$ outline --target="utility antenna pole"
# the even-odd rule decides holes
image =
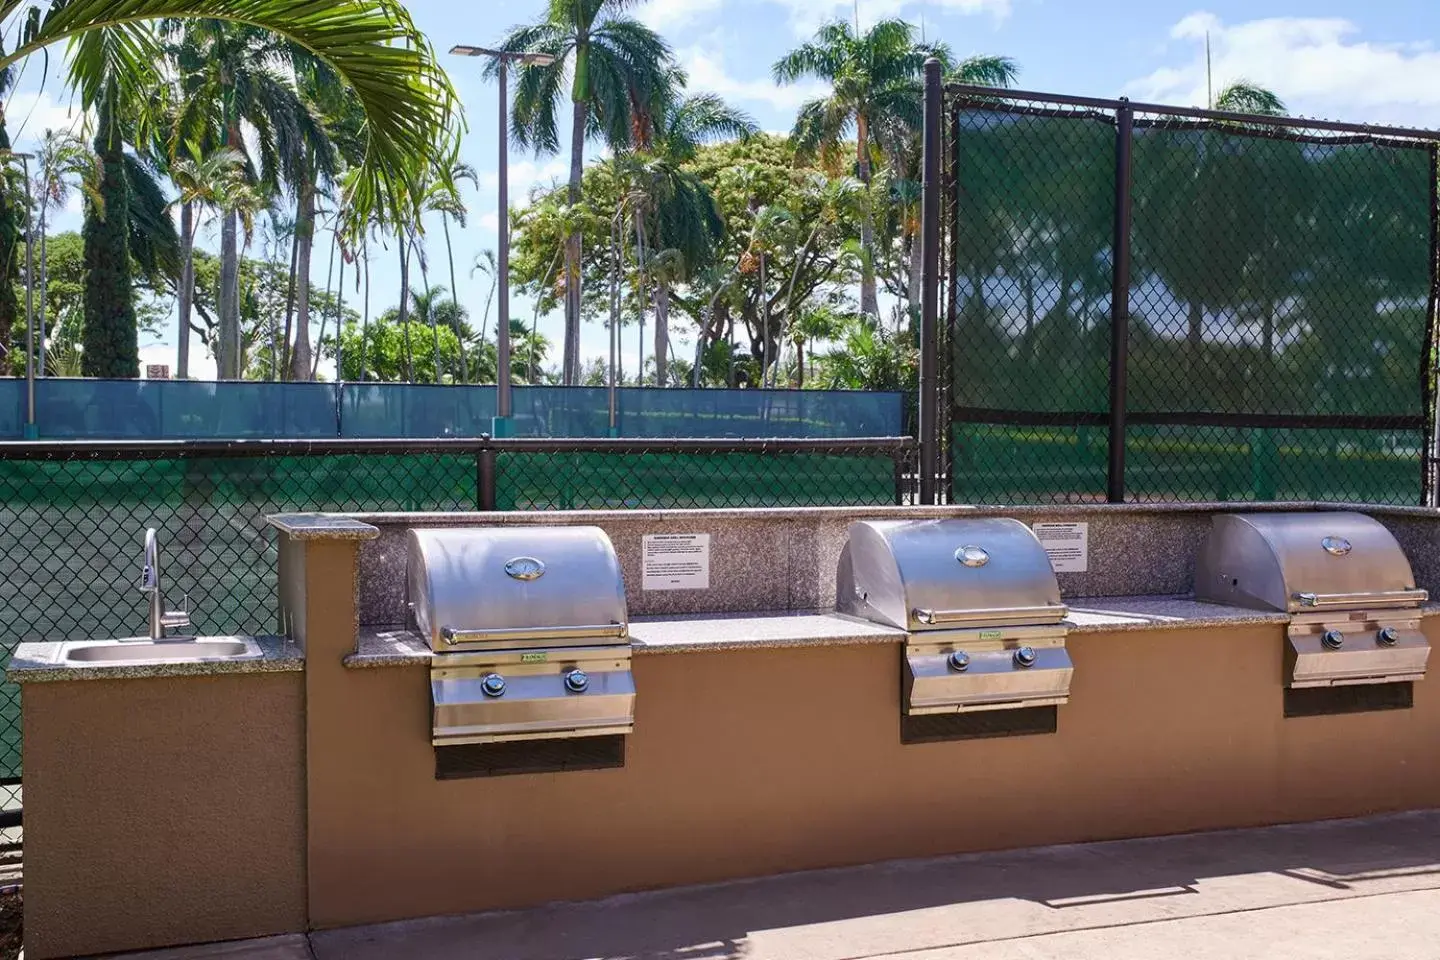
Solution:
[[[858,38],[860,31],[859,0],[854,0],[854,7],[855,29]]]
[[[1213,92],[1211,47],[1210,32],[1206,30],[1205,39],[1206,67],[1207,95],[1207,108],[1214,109],[1215,103]]]

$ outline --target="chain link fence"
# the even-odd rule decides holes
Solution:
[[[950,365],[950,496],[957,502],[1030,502],[1250,500],[1333,500],[1409,504],[1428,501],[1436,320],[1436,145],[1430,133],[1008,92],[1004,101],[953,87],[949,117],[946,357]]]
[[[0,444],[0,580],[9,586],[0,597],[0,631],[7,658],[19,642],[137,635],[145,631],[147,598],[138,591],[145,529],[159,531],[167,599],[174,604],[187,595],[196,629],[207,634],[263,634],[276,630],[276,544],[264,517],[291,510],[344,512],[769,507],[825,505],[886,505],[904,501],[913,480],[913,446],[907,438],[828,441],[794,440],[739,441],[685,440],[552,441],[532,440],[398,442],[304,441],[208,443]],[[22,767],[19,688],[0,685],[0,807],[18,808]]]

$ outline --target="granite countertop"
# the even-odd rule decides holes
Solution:
[[[1291,617],[1286,613],[1255,610],[1197,601],[1187,597],[1092,597],[1070,598],[1065,601],[1069,608],[1067,620],[1072,633],[1087,633],[1166,629],[1186,629],[1253,624],[1286,624]]]
[[[640,617],[631,621],[630,632],[634,655],[646,655],[815,646],[845,646],[897,643],[904,639],[905,631],[825,610]],[[1240,626],[1250,624],[1286,624],[1289,615],[1199,602],[1181,597],[1072,598],[1067,619],[1071,633],[1089,633]],[[344,658],[345,666],[358,669],[428,664],[433,656],[427,644],[414,631],[383,627],[362,629],[355,652]]]
[[[423,639],[415,632],[399,628],[362,628],[357,639],[357,649],[342,660],[345,667],[360,669],[428,664],[433,655]]]
[[[630,621],[631,644],[635,655],[799,646],[840,646],[876,643],[897,643],[905,637],[903,631],[839,615],[831,611],[780,611],[763,613],[690,615],[678,617],[644,617]],[[344,666],[357,669],[428,664],[433,656],[425,641],[413,631],[396,628],[362,628],[355,651],[344,658]]]
[[[6,679],[13,683],[130,679],[166,677],[227,675],[253,673],[303,672],[305,664],[303,652],[294,643],[282,637],[200,637],[204,640],[254,640],[263,655],[257,659],[180,660],[168,662],[138,663],[105,663],[65,664],[59,659],[63,642],[27,642],[19,645],[5,670]]]
[[[307,514],[281,514],[271,515],[266,518],[268,524],[287,535],[293,540],[355,540],[359,541],[375,539],[379,536],[378,528],[342,514],[330,514],[311,513]]]
[[[846,646],[903,642],[905,631],[828,611],[779,611],[730,615],[709,614],[638,618],[630,623],[630,632],[635,653],[677,653],[762,648],[778,648],[808,646]]]

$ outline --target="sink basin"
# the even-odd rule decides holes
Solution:
[[[156,641],[145,638],[134,639],[73,642],[63,643],[59,659],[67,663],[116,665],[243,660],[258,659],[264,654],[253,640],[240,638],[208,639],[181,638]]]

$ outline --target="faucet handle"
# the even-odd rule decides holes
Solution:
[[[188,593],[183,595],[183,602],[181,610],[166,611],[161,614],[161,626],[168,629],[186,628],[192,626],[190,618],[189,600]]]

